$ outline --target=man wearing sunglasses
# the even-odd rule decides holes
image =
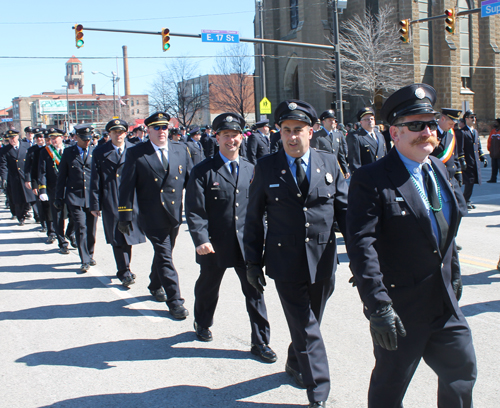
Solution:
[[[131,234],[134,205],[134,198],[136,194],[139,213],[139,222],[154,249],[154,254],[149,289],[157,301],[166,301],[173,319],[185,319],[189,314],[187,309],[183,306],[184,300],[181,296],[178,277],[172,258],[172,253],[177,229],[181,222],[182,200],[182,193],[187,181],[192,165],[186,145],[168,139],[168,127],[170,116],[163,112],[157,112],[145,119],[150,141],[136,144],[133,148],[127,149],[122,179],[119,189],[119,230],[124,234]]]
[[[482,184],[481,173],[481,166],[480,162],[483,162],[485,168],[487,166],[487,162],[481,148],[481,144],[478,132],[475,128],[477,119],[473,111],[467,110],[464,115],[465,126],[463,126],[457,134],[457,142],[463,149],[463,158],[465,162],[465,166],[463,169],[464,197],[467,203],[467,209],[474,209],[475,205],[470,201],[473,191],[474,184]]]
[[[422,357],[438,376],[438,406],[472,408],[472,390],[477,375],[475,354],[470,329],[458,304],[462,289],[459,263],[454,239],[459,220],[459,210],[446,168],[440,160],[430,155],[439,144],[436,132],[438,125],[433,107],[437,94],[431,86],[424,84],[413,84],[398,90],[385,101],[381,111],[382,116],[390,125],[390,134],[395,146],[386,157],[375,163],[361,168],[352,176],[348,199],[346,244],[351,267],[370,327],[376,360],[368,393],[368,408],[399,408],[416,369]]]

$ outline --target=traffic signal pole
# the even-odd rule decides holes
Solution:
[[[410,21],[410,24],[415,24],[417,23],[429,21],[442,19],[447,17],[449,17],[445,14],[442,15],[424,18],[423,19],[413,20]],[[481,12],[481,8],[477,8],[475,9],[467,10],[458,12],[457,11],[456,16],[460,16],[472,14]]]

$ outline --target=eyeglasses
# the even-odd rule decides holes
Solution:
[[[424,130],[427,125],[431,131],[435,131],[437,128],[438,124],[436,120],[431,120],[433,121],[416,121],[397,124],[393,125],[398,127],[402,127],[407,126],[409,131],[416,132],[420,132]]]
[[[168,126],[166,125],[161,125],[163,126],[158,125],[156,126],[154,126],[153,129],[157,131],[161,130],[159,129],[163,130],[167,130],[168,128]]]

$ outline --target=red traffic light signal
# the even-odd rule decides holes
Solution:
[[[169,37],[170,30],[167,28],[163,28],[162,31],[162,47],[163,51],[167,51],[170,47],[169,40],[170,42],[170,35]]]
[[[83,38],[84,34],[83,33],[83,25],[79,24],[75,24],[74,28],[75,30],[75,35],[76,47],[79,48],[83,47],[84,43]]]
[[[445,29],[448,33],[453,34],[455,33],[456,19],[456,14],[455,9],[449,9],[445,10],[445,12],[446,17],[447,16],[445,19]]]
[[[399,24],[401,27],[399,30],[400,35],[401,33],[400,40],[404,43],[409,43],[410,41],[410,19],[400,20]]]

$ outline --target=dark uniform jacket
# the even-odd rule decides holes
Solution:
[[[25,165],[25,175],[26,181],[31,181],[32,189],[38,188],[38,167],[39,159],[41,151],[45,149],[45,145],[41,147],[36,144],[29,148],[27,153]]]
[[[380,302],[393,301],[394,308],[404,322],[442,315],[444,303],[456,316],[458,305],[451,283],[453,275],[458,275],[460,271],[454,238],[458,222],[458,209],[445,167],[437,158],[429,157],[442,189],[449,193],[451,210],[449,230],[446,241],[441,252],[424,204],[411,178],[396,149],[392,149],[384,159],[358,170],[352,177],[349,192],[349,208],[347,214],[347,233],[346,242],[350,263],[361,299],[365,306],[365,313],[367,317],[376,310]]]
[[[482,184],[481,173],[481,164],[480,162],[484,160],[484,154],[482,151],[480,139],[476,129],[470,130],[469,126],[466,126],[456,133],[457,143],[463,151],[463,158],[465,159],[466,169],[462,174],[464,182],[467,182],[471,184]]]
[[[247,140],[247,159],[254,165],[258,159],[270,153],[270,140],[265,136],[260,133],[261,132],[256,131],[249,136]]]
[[[118,206],[118,193],[122,178],[125,161],[125,152],[134,146],[135,145],[125,140],[125,150],[120,157],[110,140],[108,142],[94,150],[92,163],[91,184],[90,211],[102,211],[102,218],[106,242],[114,246],[133,245],[145,242],[145,236],[138,222],[138,213],[137,202],[135,199],[132,220],[132,229],[130,234],[123,235],[117,228],[119,219]]]
[[[282,147],[281,135],[280,131],[275,131],[277,132],[271,132],[270,139],[270,153],[274,153],[278,151],[283,148]]]
[[[51,157],[47,150],[47,145],[40,153],[38,169],[38,182],[39,194],[47,194],[52,201],[56,198],[56,185],[59,172],[59,167]]]
[[[323,128],[315,132],[316,140],[316,148],[320,150],[327,151],[334,154],[338,161],[340,167],[344,175],[350,172],[349,171],[347,160],[347,143],[343,134],[339,131],[333,131],[333,139],[327,130]]]
[[[239,157],[239,170],[237,183],[219,154],[212,156],[193,168],[186,191],[186,217],[190,232],[195,246],[210,242],[214,248],[215,254],[196,256],[196,261],[200,263],[214,259],[218,267],[226,268],[237,266],[244,266],[243,255],[243,237],[250,181],[253,173],[253,165],[243,158]]]
[[[57,178],[56,189],[56,199],[64,199],[67,204],[79,207],[89,208],[90,204],[90,190],[91,168],[92,156],[94,148],[89,145],[86,159],[84,163],[76,144],[64,149],[59,168],[59,174]]]
[[[387,154],[386,145],[384,138],[380,132],[374,130],[374,132],[377,137],[377,142],[372,138],[365,129],[361,128],[357,130],[350,132],[346,137],[348,148],[348,161],[351,174],[352,173],[362,166],[368,164],[375,162]]]
[[[144,231],[167,228],[172,229],[181,223],[182,199],[183,189],[187,183],[189,173],[192,167],[191,159],[185,144],[168,140],[168,171],[165,171],[151,142],[150,141],[138,144],[134,147],[126,150],[126,156],[122,179],[119,189],[119,221],[133,221],[134,200],[137,193],[137,203],[139,211],[139,222]]]
[[[186,143],[188,147],[191,158],[194,167],[196,165],[205,159],[205,157],[203,147],[200,141],[199,145],[194,139],[189,138],[187,142]]]
[[[36,201],[36,197],[30,188],[26,188],[25,183],[26,179],[25,168],[26,157],[29,146],[27,142],[20,141],[18,150],[11,145],[5,146],[0,157],[0,176],[3,180],[7,180],[12,195],[13,203],[18,204],[28,203]]]
[[[205,158],[207,158],[213,156],[218,150],[217,141],[215,137],[209,135],[204,133],[202,135],[200,139],[200,143],[202,144],[204,152]]]
[[[291,282],[309,282],[314,283],[331,277],[336,268],[337,260],[336,240],[333,225],[336,219],[341,231],[345,233],[345,218],[347,206],[347,184],[333,155],[326,152],[310,149],[311,171],[311,179],[307,197],[303,198],[290,170],[284,149],[259,160],[255,168],[255,174],[251,184],[244,236],[246,262],[260,263],[265,242],[264,262],[267,274],[275,280]],[[263,217],[266,210],[268,224],[267,233],[265,236]]]

